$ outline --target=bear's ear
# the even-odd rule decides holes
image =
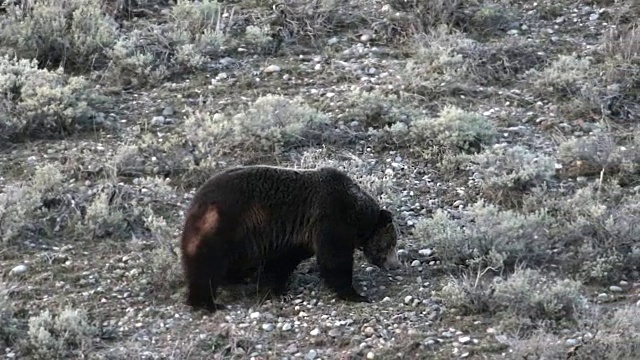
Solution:
[[[381,209],[379,212],[378,219],[378,225],[381,227],[393,222],[393,216],[391,212],[385,209]]]

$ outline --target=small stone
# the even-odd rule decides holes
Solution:
[[[463,205],[464,205],[464,201],[462,200],[458,200],[453,203],[453,207],[457,208]]]
[[[284,331],[288,331],[292,329],[292,324],[290,323],[284,323],[282,327],[283,332]]]
[[[251,318],[249,319],[259,319],[260,317],[260,313],[258,312],[252,312],[249,317]]]
[[[273,331],[275,329],[275,325],[271,323],[267,323],[262,325],[262,329],[266,331]]]
[[[608,298],[608,294],[604,293],[600,293],[599,295],[598,293],[597,299],[600,301],[606,301]]]
[[[277,65],[270,65],[264,69],[264,73],[268,73],[266,74],[280,72],[282,68]]]
[[[622,286],[628,286],[628,282],[623,280],[619,282],[619,285]]]
[[[610,291],[619,293],[620,292],[624,291],[623,290],[621,287],[613,285],[614,286],[610,286],[609,289]]]
[[[459,337],[458,341],[462,344],[466,344],[470,342],[471,341],[471,337],[469,336],[461,336],[463,337]]]
[[[315,329],[311,330],[310,335],[312,336],[316,336],[320,334],[320,330],[317,328],[313,328]]]
[[[305,360],[312,360],[316,358],[317,356],[317,351],[313,349],[312,350],[308,350],[310,351],[305,355]]]
[[[433,254],[433,250],[429,249],[422,249],[418,251],[419,255],[427,257]]]
[[[339,329],[334,328],[334,329],[329,330],[328,335],[331,337],[335,337],[333,338],[340,336],[340,334],[341,334]]]
[[[154,116],[151,121],[151,124],[154,126],[163,125],[165,122],[165,117],[163,116]]]
[[[405,304],[409,304],[413,298],[411,295],[409,295],[404,298],[404,302]]]
[[[373,352],[369,351],[366,356],[367,359],[373,359],[375,358],[375,354]]]
[[[421,262],[418,260],[414,260],[413,262],[412,260],[411,267],[417,267],[421,265]]]
[[[26,265],[22,264],[20,264],[11,269],[10,272],[11,275],[17,275],[25,273],[28,269],[28,268]]]
[[[174,109],[170,106],[166,106],[168,107],[165,107],[162,113],[163,116],[170,116],[174,114]]]
[[[290,354],[293,354],[298,352],[298,349],[296,345],[295,344],[291,344],[285,349],[285,353],[286,352]]]
[[[363,42],[369,42],[371,40],[372,36],[369,34],[364,34],[360,37],[360,41]]]
[[[369,337],[375,334],[375,330],[372,327],[368,326],[363,330],[363,332],[364,334]]]
[[[578,340],[576,339],[570,338],[565,341],[565,344],[568,346],[574,346],[578,344]]]

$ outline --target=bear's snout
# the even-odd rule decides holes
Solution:
[[[395,247],[391,249],[390,249],[387,255],[383,264],[383,267],[388,270],[395,270],[399,268],[400,268],[401,264],[398,258],[397,252],[395,248]]]

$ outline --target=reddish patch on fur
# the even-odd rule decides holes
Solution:
[[[204,233],[211,233],[215,231],[219,223],[219,211],[215,205],[205,205],[192,209],[187,215],[187,220],[183,237],[183,245],[184,253],[190,257],[195,256],[201,244],[202,238]]]

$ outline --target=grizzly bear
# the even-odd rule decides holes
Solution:
[[[351,178],[337,169],[327,167],[311,170],[292,169],[265,165],[235,167],[221,171],[205,182],[197,191],[186,215],[181,240],[182,262],[188,285],[186,303],[192,307],[213,311],[227,308],[214,300],[219,286],[236,282],[257,268],[273,279],[271,290],[274,295],[285,294],[289,278],[299,263],[315,255],[321,277],[339,299],[357,302],[370,302],[369,298],[358,293],[352,283],[354,249],[360,249],[371,264],[390,270],[400,267],[396,250],[398,236],[391,212],[380,207],[373,197],[361,189]]]

